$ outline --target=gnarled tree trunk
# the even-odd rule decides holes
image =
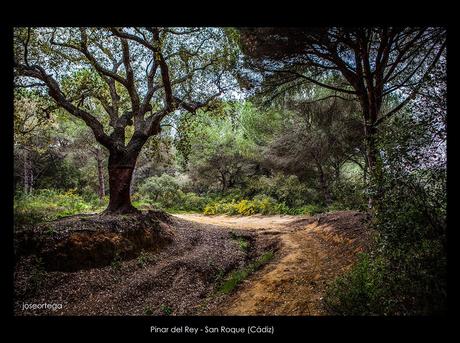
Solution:
[[[120,214],[135,213],[139,211],[131,204],[130,189],[134,169],[140,149],[139,151],[123,152],[118,152],[110,151],[108,162],[109,184],[109,188],[110,198],[108,207],[104,212],[104,214]]]
[[[98,194],[100,202],[102,202],[105,196],[105,185],[103,165],[103,159],[100,148],[97,148],[96,153],[96,158],[98,174],[98,184],[99,182],[98,190]]]

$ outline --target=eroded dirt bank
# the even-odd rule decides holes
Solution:
[[[259,216],[243,217],[188,215],[171,216],[166,223],[173,239],[160,249],[143,251],[128,259],[114,258],[108,266],[72,271],[45,270],[34,254],[20,256],[15,272],[15,315],[264,315],[320,315],[325,313],[321,300],[326,285],[353,263],[357,253],[366,247],[369,234],[364,229],[364,215],[358,212],[344,211],[313,217],[285,216]],[[266,251],[275,251],[275,258],[253,274],[228,295],[216,293],[219,284],[231,271],[242,268]],[[60,308],[38,310],[26,308],[28,304],[63,304]],[[249,243],[249,249],[243,248],[235,238],[235,231]]]
[[[276,240],[264,239],[256,239],[254,232],[242,231],[238,234],[249,242],[249,249],[242,249],[231,230],[227,230],[216,226],[195,223],[171,216],[167,222],[161,222],[157,227],[169,226],[166,230],[172,239],[160,249],[144,250],[134,257],[126,259],[118,255],[114,256],[109,264],[103,267],[66,271],[48,270],[43,257],[47,255],[54,236],[61,236],[56,245],[73,240],[74,233],[79,232],[72,223],[73,230],[63,229],[45,239],[45,245],[40,238],[38,246],[44,249],[44,255],[32,253],[19,256],[14,276],[15,290],[15,315],[191,315],[213,311],[225,300],[226,295],[214,294],[216,287],[224,276],[231,271],[242,267],[268,249],[276,250]],[[32,304],[62,304],[51,308],[31,309]],[[51,225],[56,228],[67,223],[65,219]],[[104,240],[110,243],[112,239],[101,229],[104,234]],[[102,239],[100,232],[94,232],[96,239]],[[89,241],[86,245],[91,246],[93,242]],[[98,223],[99,218],[93,220]]]

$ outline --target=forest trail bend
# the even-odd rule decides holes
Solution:
[[[327,285],[351,266],[355,260],[358,253],[366,249],[371,234],[365,229],[365,214],[354,211],[341,211],[313,217],[279,215],[271,216],[257,215],[245,217],[241,216],[207,216],[196,214],[175,215],[180,218],[204,224],[213,224],[224,228],[252,230],[259,235],[276,235],[281,244],[275,259],[247,279],[230,298],[225,308],[220,308],[214,315],[327,315],[322,299]]]

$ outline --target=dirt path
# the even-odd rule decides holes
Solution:
[[[220,307],[218,302],[225,301],[224,297],[210,297],[214,290],[217,275],[226,273],[244,266],[249,256],[231,237],[227,230],[219,230],[218,226],[203,224],[175,218],[167,223],[162,221],[173,233],[173,241],[158,251],[147,251],[133,259],[122,260],[118,259],[104,267],[84,269],[70,272],[56,271],[48,271],[38,266],[33,255],[22,256],[18,262],[15,271],[15,315],[189,315],[211,312]],[[59,308],[32,309],[22,304],[44,304],[61,304]],[[255,253],[269,249],[263,242],[255,242],[257,246]],[[254,234],[246,231],[245,236]]]
[[[273,235],[280,239],[281,247],[275,259],[244,282],[232,296],[224,308],[215,313],[219,315],[322,315],[327,314],[322,301],[327,284],[348,269],[354,261],[357,254],[365,249],[369,240],[369,233],[364,230],[364,214],[353,211],[341,211],[317,217],[283,216],[265,216],[257,215],[248,217],[220,216],[208,216],[191,214],[185,215],[176,215],[180,218],[205,224],[211,224],[227,228],[252,230],[261,235]]]
[[[47,269],[35,251],[18,256],[14,274],[15,315],[229,315],[319,315],[326,314],[322,301],[326,285],[351,265],[357,253],[365,248],[368,234],[363,225],[364,215],[353,211],[341,211],[313,217],[291,216],[264,216],[258,215],[247,217],[227,216],[177,215],[172,219],[155,217],[163,233],[171,232],[171,241],[157,251],[146,250],[132,259],[114,258],[105,266],[78,269],[74,271]],[[239,285],[229,294],[216,294],[219,278],[231,272],[242,268],[268,250],[276,251],[273,259]],[[95,223],[102,220],[106,224],[107,218],[80,218],[74,229],[95,232],[93,237],[99,237],[102,231],[94,231]],[[230,232],[238,230],[251,244],[251,249],[243,249]],[[30,308],[23,304],[62,304],[59,308]],[[72,228],[65,225],[65,219],[55,224],[63,235]],[[55,234],[44,233],[51,245],[57,239]],[[134,218],[127,218],[133,222],[132,227],[139,225]],[[85,244],[84,250],[92,245]]]
[[[266,215],[238,216],[219,215],[209,216],[198,214],[178,214],[173,216],[184,219],[206,224],[211,224],[221,226],[228,228],[264,230],[281,229],[288,227],[290,224],[298,222],[302,220],[306,220],[311,217],[305,216],[275,215],[268,216]]]

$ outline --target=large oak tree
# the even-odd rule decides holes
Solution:
[[[131,205],[130,188],[134,168],[141,149],[149,138],[160,133],[162,120],[167,116],[175,116],[183,112],[194,112],[211,104],[213,100],[222,95],[232,82],[230,72],[235,60],[235,54],[231,47],[229,35],[223,30],[215,28],[181,28],[139,27],[127,28],[114,27],[110,28],[18,28],[14,30],[15,82],[16,86],[37,88],[48,94],[56,104],[72,115],[81,119],[92,131],[97,141],[109,151],[108,161],[110,200],[106,213],[128,213],[138,211]]]

